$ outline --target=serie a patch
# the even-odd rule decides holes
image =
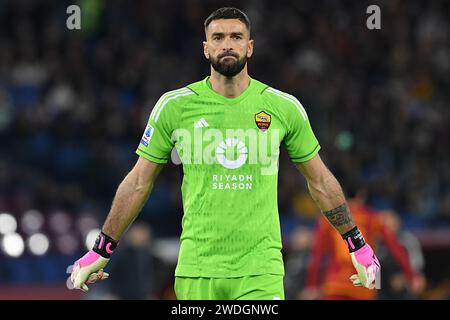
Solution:
[[[148,124],[141,139],[140,143],[147,147],[153,134],[154,130],[154,128],[149,124]]]

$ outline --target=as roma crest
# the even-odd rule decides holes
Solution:
[[[263,111],[259,112],[260,113],[255,114],[255,120],[256,124],[260,130],[265,131],[269,128],[271,121],[271,115]]]

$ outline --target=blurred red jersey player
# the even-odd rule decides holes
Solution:
[[[311,299],[318,298],[331,300],[346,299],[350,300],[357,299],[363,300],[376,299],[377,290],[368,290],[363,287],[355,287],[349,278],[354,272],[352,262],[349,256],[345,254],[345,244],[340,237],[334,235],[330,230],[331,226],[327,220],[319,217],[317,222],[311,255],[307,273],[306,288],[301,297],[305,299]],[[396,236],[383,220],[383,216],[364,204],[365,197],[360,193],[349,201],[349,206],[353,217],[367,241],[374,244],[378,241],[383,241],[389,253],[396,261],[403,271],[413,292],[418,293],[424,288],[425,281],[422,275],[413,270],[406,250],[399,242]],[[321,262],[325,256],[329,259],[322,276]],[[381,277],[383,276],[381,268]]]

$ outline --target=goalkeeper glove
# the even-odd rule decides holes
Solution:
[[[87,285],[94,283],[98,280],[103,280],[108,278],[109,274],[103,271],[103,269],[109,261],[111,255],[116,247],[118,242],[101,232],[97,238],[93,249],[88,251],[85,255],[75,262],[73,268],[70,278],[74,288],[76,289],[80,289],[86,293],[89,289]]]
[[[376,285],[376,279],[381,267],[380,263],[369,244],[366,243],[361,233],[356,226],[354,228],[342,236],[347,243],[353,265],[358,273],[351,276],[350,279],[355,286],[362,286],[369,289],[374,289]]]

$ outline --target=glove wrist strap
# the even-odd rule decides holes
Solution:
[[[348,247],[350,253],[351,253],[356,251],[365,245],[365,240],[362,234],[356,226],[354,228],[342,235],[343,240],[345,241]]]
[[[109,259],[111,255],[117,246],[118,242],[102,232],[98,235],[98,236],[95,242],[95,244],[92,250],[100,255],[105,258]]]

